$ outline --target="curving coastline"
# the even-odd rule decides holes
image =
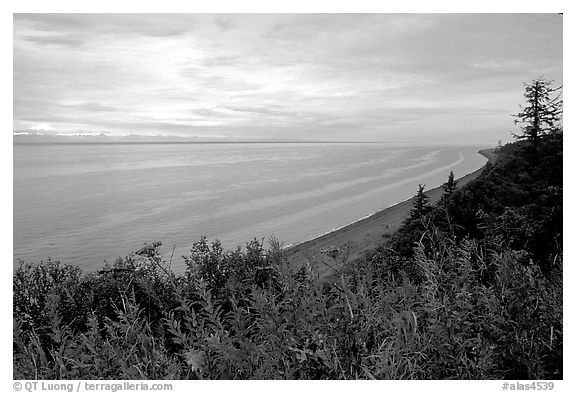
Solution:
[[[326,265],[328,257],[323,259],[323,263],[319,263],[321,256],[321,250],[348,246],[349,254],[348,260],[356,260],[364,257],[376,248],[384,235],[393,233],[403,222],[412,208],[414,197],[408,199],[379,211],[343,227],[334,230],[312,239],[286,247],[285,252],[289,263],[295,266],[299,266],[309,262],[315,264],[321,277],[326,277],[332,273],[331,269]],[[485,165],[475,171],[457,179],[459,188],[480,175],[484,169]],[[425,192],[432,204],[438,201],[442,194],[442,187],[438,186]],[[485,149],[478,152],[488,160],[487,162],[493,161],[495,149]]]

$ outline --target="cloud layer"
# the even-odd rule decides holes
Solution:
[[[318,140],[360,140],[471,143],[490,143],[507,138],[513,126],[510,116],[522,101],[523,82],[542,76],[562,82],[562,15],[550,14],[217,14],[17,14],[14,18],[14,129],[62,132],[81,130],[95,132],[265,138],[300,138]]]

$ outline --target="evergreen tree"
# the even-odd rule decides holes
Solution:
[[[449,175],[448,179],[442,186],[444,193],[442,197],[442,200],[445,204],[447,202],[457,187],[457,182],[454,178],[454,174],[452,170]]]
[[[512,115],[516,117],[515,124],[520,124],[523,134],[515,137],[522,139],[528,139],[533,145],[537,144],[541,136],[545,134],[560,132],[562,128],[560,124],[562,116],[563,106],[563,101],[561,97],[561,86],[555,88],[551,86],[553,82],[540,78],[532,81],[529,85],[525,83],[525,96],[527,104],[518,114]]]
[[[416,195],[414,200],[413,207],[410,213],[410,219],[419,219],[423,217],[430,209],[428,201],[429,198],[424,192],[425,185],[420,184],[419,189]]]

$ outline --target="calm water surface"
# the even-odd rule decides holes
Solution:
[[[31,261],[45,260],[50,257],[91,270],[101,267],[104,260],[112,261],[140,248],[144,243],[158,240],[163,242],[162,252],[168,257],[176,245],[173,267],[176,272],[184,270],[181,257],[203,234],[211,240],[219,238],[228,249],[252,239],[274,235],[287,244],[303,241],[354,221],[412,196],[420,183],[432,188],[444,182],[451,169],[458,178],[481,167],[486,160],[476,152],[486,146],[462,147],[406,147],[383,144],[116,144],[112,145],[14,145],[14,263],[20,258]]]

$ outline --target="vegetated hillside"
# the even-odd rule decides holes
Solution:
[[[327,249],[323,257],[345,263],[330,280],[319,281],[312,265],[296,270],[287,264],[279,242],[272,238],[267,248],[258,240],[249,241],[245,250],[224,251],[218,242],[197,241],[185,258],[186,274],[176,277],[158,251],[159,243],[152,244],[95,273],[83,274],[78,268],[51,261],[35,266],[23,263],[14,276],[14,321],[13,370],[15,379],[232,379],[337,379],[341,378],[418,379],[551,379],[562,378],[562,134],[544,135],[537,147],[525,140],[499,148],[496,159],[478,179],[458,190],[451,178],[445,185],[445,197],[435,206],[428,206],[425,196],[419,197],[410,217],[396,234],[386,239],[370,259],[346,264],[346,249]]]

